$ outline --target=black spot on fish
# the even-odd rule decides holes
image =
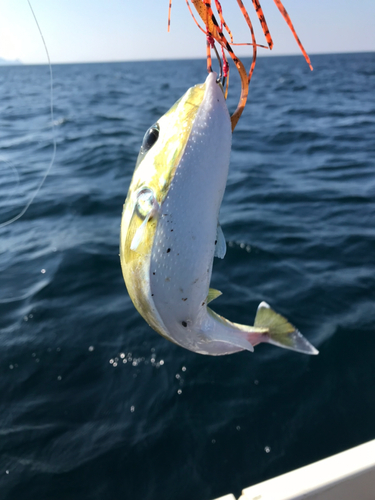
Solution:
[[[157,273],[153,272],[153,276],[154,275]]]
[[[215,240],[215,246],[217,244],[217,240]]]
[[[205,304],[205,302],[202,302],[202,306],[206,305]]]
[[[182,321],[182,326],[187,327],[187,322],[186,321]]]
[[[171,249],[169,247],[167,250],[167,253],[169,253]]]
[[[188,299],[186,298],[182,298],[182,301],[186,301]]]
[[[172,232],[173,232],[173,229],[169,230]]]

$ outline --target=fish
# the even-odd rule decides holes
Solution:
[[[226,242],[219,221],[219,212],[227,182],[232,142],[232,125],[222,86],[215,72],[210,72],[205,82],[192,87],[174,104],[170,110],[148,129],[144,137],[123,209],[120,234],[120,258],[123,275],[129,295],[136,308],[150,326],[163,337],[182,347],[199,354],[218,356],[245,350],[252,352],[257,344],[268,343],[308,354],[319,353],[286,318],[277,313],[265,302],[260,303],[252,326],[234,323],[216,313],[208,305],[222,293],[210,287],[214,257],[225,258]]]

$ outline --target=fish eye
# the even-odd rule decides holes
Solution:
[[[152,125],[147,131],[143,139],[141,151],[145,153],[151,149],[151,148],[156,142],[159,136],[159,126],[156,122],[156,124]]]

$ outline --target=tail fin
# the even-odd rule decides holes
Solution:
[[[305,354],[316,355],[319,351],[307,341],[307,339],[285,318],[271,309],[269,305],[265,302],[261,302],[258,307],[257,313],[255,318],[254,327],[265,328],[269,330],[267,334],[268,339],[267,342],[283,348],[294,350]]]

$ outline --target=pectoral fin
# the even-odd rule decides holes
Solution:
[[[147,187],[143,187],[135,194],[135,198],[133,216],[137,213],[139,217],[144,217],[142,224],[138,228],[135,233],[130,246],[131,250],[136,252],[144,239],[146,235],[147,224],[150,218],[158,215],[160,207],[156,198],[153,190]]]
[[[143,240],[145,233],[147,222],[148,222],[151,215],[151,211],[145,218],[141,225],[138,228],[135,233],[131,243],[130,248],[132,251],[136,251]]]

